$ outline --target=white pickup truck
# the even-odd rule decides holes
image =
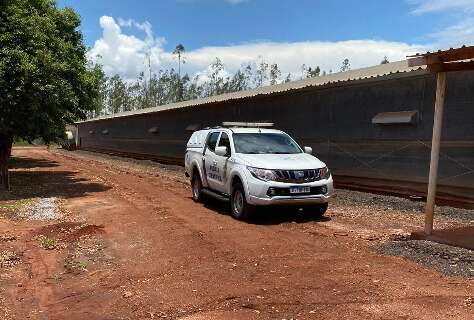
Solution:
[[[232,128],[218,127],[194,132],[188,142],[185,158],[185,173],[191,180],[193,201],[201,201],[205,195],[231,202],[231,211],[234,218],[242,220],[249,218],[257,206],[276,205],[296,205],[317,216],[321,216],[326,212],[329,200],[333,191],[333,181],[330,171],[322,161],[311,155],[312,149],[308,147],[301,148],[289,135],[279,130],[260,128],[236,127]]]

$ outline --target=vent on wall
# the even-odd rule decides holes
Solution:
[[[199,130],[201,127],[201,125],[197,124],[191,124],[187,126],[185,130],[188,131],[194,131],[192,132]]]
[[[155,134],[159,133],[159,128],[157,127],[153,127],[149,129],[148,128],[148,133]]]
[[[372,118],[372,124],[386,125],[407,124],[413,125],[418,122],[418,113],[417,109],[412,111],[387,112],[379,113]]]

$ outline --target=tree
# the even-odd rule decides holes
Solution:
[[[343,72],[347,71],[351,69],[349,59],[347,58],[345,59],[344,59],[341,66],[340,71]]]
[[[281,76],[281,72],[277,64],[272,64],[270,67],[270,84],[273,85],[277,84]]]
[[[388,64],[389,62],[388,58],[387,57],[386,55],[383,60],[382,60],[380,64]]]
[[[89,69],[82,35],[78,29],[80,22],[79,16],[70,8],[58,9],[53,0],[17,0],[13,1],[2,1],[0,11],[0,181],[9,190],[8,166],[13,138],[19,138],[30,141],[40,137],[47,143],[64,134],[65,125],[86,117],[87,113],[93,111],[97,102],[99,87],[99,69]]]
[[[127,87],[119,75],[115,75],[110,78],[108,86],[108,104],[111,112],[114,113],[131,110],[130,99],[129,99]]]
[[[265,62],[263,58],[260,59],[262,59],[258,66],[257,70],[256,71],[256,87],[260,87],[265,84],[265,83],[268,78],[268,70],[269,66],[268,63]]]
[[[224,77],[224,66],[222,62],[219,58],[216,58],[214,62],[209,66],[208,77],[209,80],[205,82],[205,86],[204,95],[209,96],[218,95],[226,92],[228,79]]]
[[[178,58],[178,71],[179,77],[181,74],[181,63],[185,64],[185,61],[183,57],[184,51],[185,53],[185,48],[182,44],[178,44],[173,52],[173,54],[177,56]]]
[[[310,67],[307,70],[306,76],[307,78],[311,78],[319,76],[321,71],[319,66],[316,66],[314,69]]]
[[[244,72],[240,69],[238,69],[231,79],[228,88],[229,86],[229,92],[233,92],[246,90],[248,87],[247,78]]]
[[[109,78],[104,73],[102,65],[89,62],[89,69],[93,71],[97,75],[98,87],[99,91],[94,104],[94,109],[87,113],[87,118],[93,118],[98,116],[102,114],[105,110],[105,106],[107,105],[108,93],[108,86]]]

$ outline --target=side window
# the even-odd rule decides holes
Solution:
[[[214,132],[209,135],[207,143],[207,148],[212,151],[214,152],[219,136],[220,132]]]
[[[227,147],[228,153],[227,151],[227,155],[229,155],[231,154],[231,150],[230,141],[228,136],[224,131],[221,135],[219,142],[219,146],[223,146]]]

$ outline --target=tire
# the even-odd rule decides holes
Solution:
[[[244,189],[241,183],[236,183],[233,188],[231,196],[231,212],[233,217],[238,220],[244,221],[250,219],[256,210],[256,207],[249,204],[247,202]]]
[[[192,197],[193,201],[197,202],[201,202],[203,199],[202,188],[202,184],[200,176],[198,172],[196,171],[195,171],[191,180],[192,193]]]
[[[304,211],[309,214],[315,217],[320,218],[325,214],[328,208],[328,203],[324,203],[322,204],[309,205],[305,207],[304,206]]]

